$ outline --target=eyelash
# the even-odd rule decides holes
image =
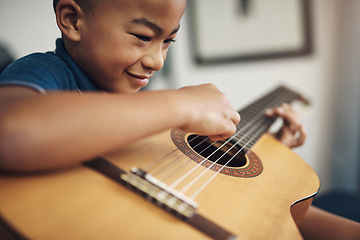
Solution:
[[[176,42],[176,40],[174,39],[168,39],[164,41],[165,43],[170,44]]]
[[[135,37],[142,41],[147,42],[151,41],[151,38],[146,36],[141,35],[133,34]]]
[[[151,41],[151,37],[149,37],[141,35],[135,34],[131,34],[140,40],[146,42],[147,42]],[[164,43],[169,44],[170,44],[176,41],[175,39],[166,39],[164,42]]]

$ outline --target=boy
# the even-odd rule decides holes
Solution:
[[[232,135],[240,119],[239,114],[232,108],[224,95],[214,86],[210,84],[183,88],[176,90],[137,92],[148,83],[150,77],[163,66],[169,46],[173,42],[179,28],[179,23],[185,9],[186,0],[62,0],[54,2],[57,24],[62,33],[62,38],[57,40],[55,53],[39,53],[28,56],[15,62],[4,71],[0,77],[0,170],[13,172],[40,171],[67,167],[98,156],[131,142],[158,132],[175,127],[182,130],[210,136],[211,140],[226,139]],[[284,125],[277,137],[285,144],[291,147],[302,145],[306,136],[304,128],[293,109],[285,104],[267,112],[269,116],[279,116],[284,118]],[[304,227],[304,231],[312,227],[309,219],[310,227]]]
[[[240,119],[238,114],[230,105],[225,96],[212,85],[206,85],[187,87],[176,90],[142,92],[134,94],[147,84],[151,76],[163,66],[169,46],[173,42],[179,28],[179,23],[185,9],[186,0],[153,0],[149,1],[115,0],[62,0],[54,2],[57,23],[62,35],[62,39],[58,39],[55,53],[39,53],[28,56],[15,62],[2,73],[0,80],[0,169],[7,171],[38,171],[66,167],[111,151],[133,141],[164,130],[176,127],[182,130],[210,136],[212,140],[227,138],[233,134]],[[301,144],[305,138],[305,132],[292,111],[288,111],[284,116],[293,130],[300,131],[300,138],[290,138],[294,146]]]

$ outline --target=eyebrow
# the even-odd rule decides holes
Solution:
[[[154,31],[158,34],[161,35],[163,32],[163,28],[162,28],[158,25],[157,24],[152,22],[145,18],[141,18],[139,19],[135,19],[130,22],[141,25],[144,25],[148,27]],[[177,28],[172,31],[170,35],[177,33],[180,27],[180,24]]]

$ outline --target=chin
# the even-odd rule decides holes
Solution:
[[[110,92],[118,93],[127,94],[131,94],[139,92],[141,88],[132,88],[128,87],[126,88],[122,87],[118,87],[118,88],[111,89],[113,90]]]
[[[107,91],[105,92],[116,93],[120,93],[125,94],[136,93],[140,91],[141,87],[130,86],[121,84],[108,84],[103,86],[102,85],[102,90]]]

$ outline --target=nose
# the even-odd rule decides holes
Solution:
[[[149,68],[153,70],[153,71],[157,71],[161,70],[164,64],[164,62],[166,58],[166,52],[163,52],[161,47],[159,48],[155,46],[154,46],[147,51],[145,55],[142,59],[142,64],[145,68]]]

